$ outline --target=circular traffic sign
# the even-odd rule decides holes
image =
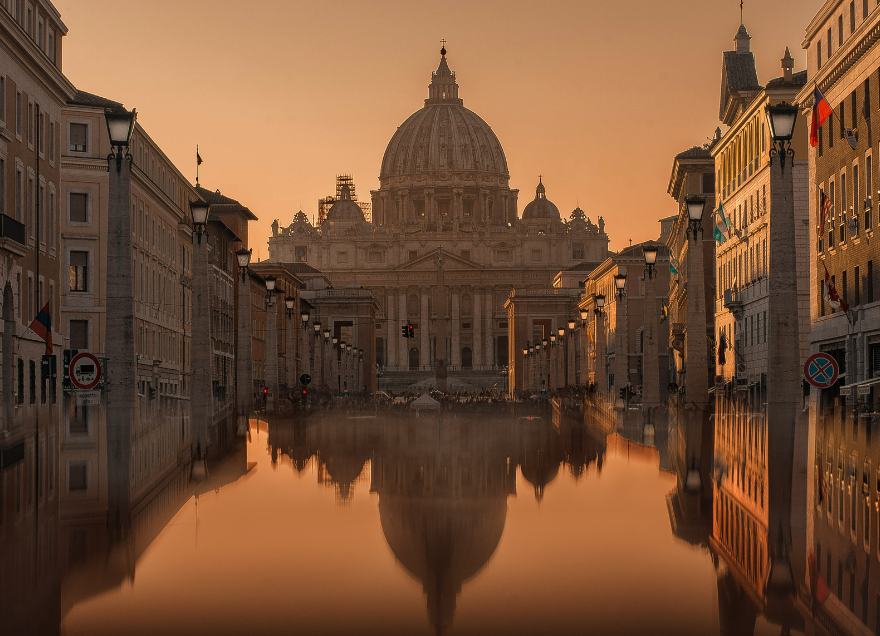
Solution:
[[[328,384],[327,383],[323,383],[320,387],[320,391],[326,393],[330,391],[330,388]]]
[[[71,360],[69,368],[69,374],[71,382],[75,388],[82,390],[90,390],[97,386],[102,376],[102,370],[100,362],[93,354],[87,352],[83,352],[78,354]]]
[[[306,385],[310,384],[311,380],[311,376],[305,373],[300,376],[300,380],[301,384]]]
[[[736,368],[737,372],[737,373],[742,374],[746,372],[746,367],[744,363],[739,363]]]
[[[570,387],[567,386],[562,388],[562,395],[566,397],[570,396],[572,392],[570,388]]]
[[[815,387],[822,389],[830,387],[837,381],[839,374],[839,368],[835,359],[830,355],[826,353],[817,353],[810,356],[807,360],[804,367],[804,374],[808,382]]]

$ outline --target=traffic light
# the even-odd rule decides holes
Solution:
[[[307,402],[308,398],[308,392],[306,388],[302,388],[302,396],[301,398],[303,403]]]
[[[402,325],[401,329],[402,337],[405,338],[409,338],[409,334],[408,327],[407,325]]]
[[[622,399],[626,399],[627,395],[626,394],[627,390],[626,387],[621,387],[619,390],[620,398]]]
[[[414,331],[414,327],[412,324],[408,324],[407,327],[408,334],[408,338],[414,338],[415,336]]]

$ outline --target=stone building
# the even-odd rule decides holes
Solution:
[[[878,580],[880,459],[876,435],[880,372],[880,295],[873,262],[880,256],[875,238],[879,220],[876,193],[880,187],[875,151],[880,137],[880,79],[879,12],[875,2],[853,4],[837,0],[825,1],[806,29],[803,43],[810,80],[797,95],[808,123],[817,87],[835,112],[819,130],[817,147],[804,147],[804,157],[809,158],[809,244],[805,249],[810,275],[811,353],[825,352],[837,359],[842,377],[829,389],[812,389],[810,397],[810,453],[807,505],[807,550],[815,555],[819,571],[832,593],[821,609],[822,623],[836,630],[880,632],[880,591]],[[842,300],[850,305],[848,316],[825,301],[823,286],[826,269]],[[820,192],[830,199],[833,208],[825,214],[821,209]]]
[[[769,237],[772,218],[769,153],[772,144],[765,118],[765,109],[770,104],[794,101],[808,79],[806,71],[793,73],[794,61],[787,49],[781,64],[784,76],[769,81],[765,87],[758,83],[754,54],[750,50],[750,38],[745,26],[741,25],[735,37],[736,49],[723,53],[720,112],[720,120],[729,128],[711,150],[715,163],[716,200],[731,224],[722,242],[716,247],[715,342],[716,369],[726,385],[751,386],[755,391],[765,387],[768,368],[768,307],[770,270]],[[807,147],[804,121],[801,117],[792,145],[795,154],[790,169],[794,178],[795,250],[799,275],[797,312],[800,329],[800,350],[793,363],[804,362],[808,353],[809,315],[807,167]]]
[[[304,213],[297,213],[286,228],[275,223],[269,241],[270,261],[288,263],[305,263],[323,272],[337,289],[353,284],[370,289],[379,303],[375,339],[376,360],[386,381],[406,370],[429,375],[438,359],[446,360],[451,377],[504,369],[509,363],[508,318],[504,305],[512,288],[548,288],[557,272],[582,262],[601,262],[607,255],[608,239],[601,216],[595,224],[579,209],[564,221],[539,177],[535,197],[518,216],[518,192],[509,187],[509,169],[500,141],[486,122],[463,105],[455,75],[449,70],[444,49],[437,72],[433,72],[425,105],[408,118],[392,136],[380,168],[379,189],[372,192],[372,220],[370,224],[345,187],[322,223],[314,227]],[[410,322],[416,327],[415,340],[402,339],[399,328]],[[438,259],[442,255],[446,280],[438,285]]]
[[[131,204],[135,353],[139,417],[132,422],[131,442],[135,460],[130,482],[136,496],[140,487],[152,487],[154,480],[178,465],[178,454],[188,455],[190,443],[189,417],[190,341],[193,328],[191,310],[192,250],[189,201],[199,198],[193,188],[139,123],[132,132]],[[122,104],[80,90],[62,109],[61,131],[62,161],[60,232],[62,239],[59,257],[68,276],[61,287],[61,312],[57,321],[68,335],[64,348],[71,353],[85,351],[107,358],[107,274],[113,263],[108,262],[109,173],[106,166],[110,147],[104,109],[120,109]],[[72,393],[65,392],[66,417],[61,449],[95,447],[97,431],[104,425],[104,405],[78,405]],[[73,497],[91,492],[96,485],[86,481]],[[152,456],[149,462],[141,460],[146,453]]]

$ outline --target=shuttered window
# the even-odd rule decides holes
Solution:
[[[81,123],[71,123],[69,128],[70,132],[69,137],[70,147],[70,151],[77,152],[85,152],[86,150],[88,130],[88,125]]]
[[[78,350],[88,350],[88,320],[70,320],[70,348]]]

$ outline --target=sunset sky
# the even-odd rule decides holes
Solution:
[[[114,0],[54,0],[70,31],[65,41],[64,71],[77,87],[137,107],[141,124],[188,178],[195,180],[195,147],[198,142],[202,157],[201,184],[242,201],[260,217],[249,232],[256,256],[267,257],[266,241],[273,218],[286,226],[298,209],[316,216],[317,199],[334,191],[336,173],[352,173],[362,201],[377,187],[381,159],[394,130],[424,103],[431,74],[439,62],[440,38],[446,38],[450,68],[456,72],[463,103],[490,124],[503,145],[511,175],[511,187],[520,189],[519,212],[533,199],[539,173],[564,218],[578,203],[593,220],[604,215],[612,249],[659,235],[658,219],[675,213],[675,205],[666,192],[674,154],[708,140],[718,123],[721,53],[731,49],[740,18],[739,0],[632,0],[625,2],[406,2],[398,0],[311,2],[283,0],[153,0],[139,3]],[[786,45],[790,46],[799,71],[806,66],[801,44],[805,28],[823,0],[748,0],[744,10],[762,85],[781,74],[779,63]]]

